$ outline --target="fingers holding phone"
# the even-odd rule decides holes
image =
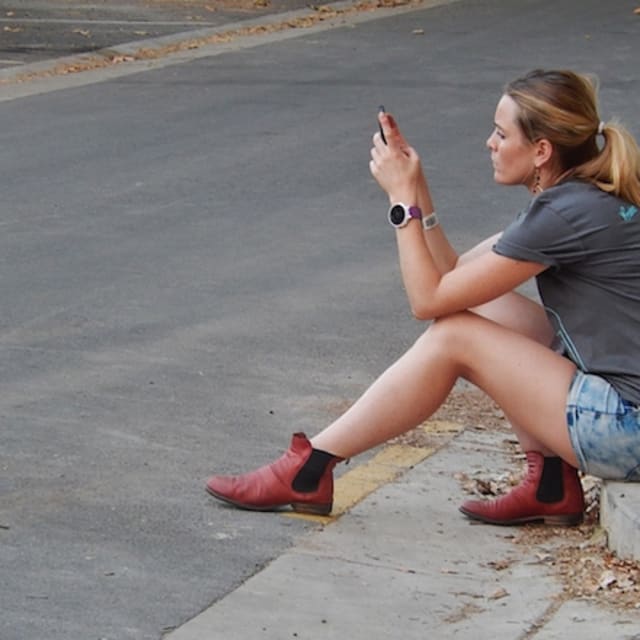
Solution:
[[[393,147],[403,149],[409,146],[407,142],[400,132],[394,117],[390,114],[386,112],[385,108],[382,104],[378,110],[378,125],[380,138],[385,145],[390,145]]]
[[[415,192],[416,177],[420,170],[420,163],[419,158],[400,133],[393,117],[385,111],[384,107],[380,105],[378,115],[379,135],[374,137],[374,145],[371,151],[370,171],[378,183],[389,195]]]
[[[386,137],[383,128],[380,116],[381,115],[386,113],[384,105],[380,105],[379,108],[379,114],[378,123],[380,136],[382,140],[382,141],[386,146],[387,142]]]

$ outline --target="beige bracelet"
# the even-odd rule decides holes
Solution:
[[[432,213],[422,218],[422,225],[424,230],[429,230],[439,225],[439,221],[437,215],[434,210]]]

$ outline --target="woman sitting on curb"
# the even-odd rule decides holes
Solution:
[[[487,393],[503,409],[527,457],[527,469],[523,481],[505,496],[485,501],[467,501],[459,508],[466,516],[483,522],[508,525],[537,521],[568,526],[583,521],[584,499],[578,471],[609,479],[640,481],[640,149],[631,134],[618,123],[602,123],[598,114],[596,90],[590,79],[572,71],[534,71],[508,84],[497,106],[493,131],[487,141],[497,184],[525,186],[533,195],[528,207],[502,232],[459,257],[451,247],[437,220],[419,157],[388,114],[379,114],[382,132],[374,135],[369,169],[392,203],[388,217],[396,232],[402,278],[414,316],[433,322],[412,347],[371,385],[349,410],[309,441],[303,433],[294,434],[290,448],[276,462],[241,476],[213,476],[206,484],[210,495],[244,509],[273,510],[290,504],[295,511],[328,514],[333,502],[333,470],[336,464],[414,428],[431,416],[447,397],[459,377],[469,381]],[[543,306],[513,290],[535,276]]]

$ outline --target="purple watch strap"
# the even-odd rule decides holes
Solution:
[[[421,209],[417,206],[412,206],[408,208],[409,216],[410,214],[411,218],[422,219],[422,213]]]

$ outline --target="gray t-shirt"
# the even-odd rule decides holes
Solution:
[[[549,265],[548,269],[537,276],[538,291],[549,318],[564,346],[566,353],[582,371],[597,374],[608,380],[625,400],[640,405],[640,212],[637,207],[584,182],[571,180],[549,188],[533,199],[528,207],[507,228],[493,249],[499,255]]]

